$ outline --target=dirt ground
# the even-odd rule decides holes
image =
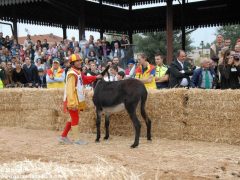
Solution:
[[[3,172],[2,167],[9,165],[14,162],[22,162],[28,160],[33,161],[44,162],[45,164],[56,163],[60,166],[69,165],[73,167],[77,167],[81,165],[93,165],[99,163],[99,159],[110,164],[118,169],[122,168],[127,173],[133,173],[135,178],[128,177],[125,179],[202,179],[236,179],[240,178],[240,146],[235,146],[226,144],[222,144],[201,142],[192,142],[161,139],[155,139],[154,137],[152,142],[148,142],[144,137],[140,141],[140,146],[135,149],[130,149],[133,138],[111,136],[109,141],[102,141],[97,144],[94,142],[95,134],[81,134],[83,140],[87,140],[90,144],[81,146],[73,145],[59,145],[56,139],[60,132],[40,130],[34,130],[18,128],[0,127],[0,180]],[[71,175],[67,175],[64,179],[73,179]],[[94,171],[91,171],[92,177],[94,177]],[[75,179],[85,179],[82,176]],[[113,179],[109,177],[107,179]]]

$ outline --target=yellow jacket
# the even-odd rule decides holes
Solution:
[[[65,73],[64,69],[60,68],[58,68],[58,69],[55,74],[53,68],[50,69],[49,70],[48,69],[46,78],[47,82],[47,88],[64,88],[64,85]],[[50,79],[53,77],[54,77],[54,79]]]

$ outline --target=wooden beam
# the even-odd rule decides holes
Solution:
[[[78,21],[79,37],[79,41],[83,40],[83,37],[85,37],[85,10],[84,12],[85,6],[85,0],[80,0],[80,9]]]
[[[182,0],[181,13],[181,24],[182,38],[182,50],[184,50],[185,52],[186,48],[186,34],[185,23],[185,19],[184,21],[185,17],[184,13],[185,11],[185,0]]]
[[[129,28],[128,32],[129,40],[130,44],[133,44],[133,32],[131,24],[132,20],[131,21],[132,13],[132,4],[133,6],[132,0],[129,0]]]
[[[166,26],[167,40],[167,61],[169,65],[172,61],[173,57],[173,21],[172,0],[167,0],[167,15],[166,24],[167,22]]]
[[[65,25],[62,26],[63,32],[63,40],[66,39],[67,39],[67,26]]]

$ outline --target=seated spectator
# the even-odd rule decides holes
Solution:
[[[115,33],[113,36],[113,41],[111,43],[111,50],[114,51],[115,49],[115,43],[117,43],[119,48],[121,47],[121,44],[119,40],[118,39],[117,35]]]
[[[215,89],[216,87],[215,81],[216,79],[215,73],[213,69],[211,68],[210,67],[210,60],[211,59],[205,58],[201,60],[201,67],[197,69],[194,70],[193,75],[191,79],[193,89],[194,88],[209,89]]]
[[[5,86],[7,87],[11,87],[13,84],[13,78],[12,80],[13,74],[13,70],[12,63],[11,62],[7,62],[7,65],[5,71]]]
[[[183,87],[190,87],[190,77],[193,73],[193,71],[189,65],[189,63],[185,62],[186,58],[186,53],[182,50],[178,50],[177,55],[177,59],[174,60],[171,64],[169,68],[169,86],[170,88]]]
[[[118,72],[117,77],[118,82],[120,80],[124,80],[125,76],[125,73],[123,71],[119,71],[121,72]]]
[[[148,89],[156,89],[155,74],[155,67],[148,62],[148,58],[147,57],[144,53],[140,53],[138,56],[138,61],[140,64],[140,65],[136,70],[136,74],[135,78],[140,80],[145,86]]]
[[[110,45],[108,45],[106,41],[103,40],[102,43],[102,51],[103,61],[106,62],[106,58],[110,55],[111,51],[111,49]]]
[[[46,74],[44,73],[44,69],[40,69],[42,68],[38,69],[38,75],[39,79],[38,84],[40,88],[47,88]]]
[[[11,49],[13,42],[14,41],[10,40],[9,36],[6,36],[5,39],[4,45],[9,51]]]
[[[15,87],[23,87],[27,82],[25,74],[23,70],[19,61],[17,61],[16,63],[16,67],[17,68],[13,69],[13,78],[12,78],[15,85]]]
[[[38,72],[37,67],[33,64],[31,63],[31,59],[28,57],[26,57],[25,60],[25,65],[24,63],[23,68],[27,82],[27,87],[37,87],[38,85]]]
[[[136,70],[135,60],[134,59],[130,59],[128,62],[128,67],[125,71],[125,74],[126,78],[134,78],[135,76],[135,68]]]
[[[238,54],[232,55],[231,55],[229,50],[227,50],[224,55],[223,63],[219,65],[220,79],[220,85],[221,89],[239,89],[240,87],[239,81],[240,73],[240,65],[239,56]]]
[[[163,64],[163,60],[161,55],[158,53],[156,54],[155,55],[156,70],[155,77],[156,85],[158,89],[165,88],[169,87],[168,86],[168,83],[169,75],[167,74],[168,68],[167,66]]]
[[[97,58],[96,54],[94,50],[90,50],[92,51],[89,51],[89,53],[87,57],[89,60],[90,61],[95,61],[98,65],[98,56]]]
[[[36,64],[38,59],[41,59],[42,57],[42,51],[40,50],[38,51],[36,51],[36,53],[34,57],[34,63]]]
[[[41,51],[42,49],[42,45],[40,40],[37,40],[37,45],[36,43],[35,50],[37,51]]]
[[[65,73],[64,68],[63,70],[60,66],[60,63],[58,58],[54,58],[53,61],[52,68],[47,71],[47,77],[46,75],[47,84],[47,88],[62,88],[64,87]]]

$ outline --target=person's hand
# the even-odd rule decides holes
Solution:
[[[102,79],[103,76],[100,74],[95,77],[98,79]]]
[[[75,111],[79,109],[76,107],[71,107],[67,109],[73,111]]]
[[[239,66],[240,65],[240,61],[234,61],[234,65],[237,66]]]

